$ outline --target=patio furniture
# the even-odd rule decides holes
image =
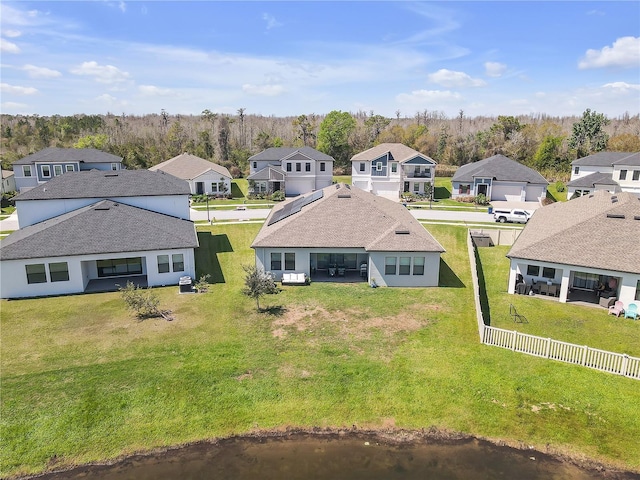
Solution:
[[[617,297],[600,297],[599,300],[599,305],[605,308],[611,307],[617,301]]]
[[[527,318],[523,315],[517,312],[517,311],[516,307],[512,304],[510,304],[509,311],[510,315],[515,323],[528,323],[528,322]]]
[[[309,280],[305,273],[283,273],[282,278],[282,282],[281,280],[282,285],[309,285]]]
[[[343,266],[338,266],[337,271],[337,275],[342,277],[346,276],[345,275],[346,268]]]
[[[615,315],[618,317],[625,312],[623,302],[619,301],[615,301],[614,304],[608,307],[608,314],[611,315]]]
[[[330,277],[335,277],[336,275],[337,269],[336,265],[330,265],[328,269],[328,273]]]
[[[367,276],[367,268],[368,268],[366,263],[362,263],[360,267],[360,275],[362,278],[366,278]]]
[[[559,295],[559,292],[558,285],[554,284],[550,285],[548,285],[548,294],[549,296],[553,296],[555,297]]]
[[[635,303],[631,303],[627,308],[624,313],[624,317],[626,318],[630,318],[634,320],[636,320],[638,315],[638,308],[636,304]]]

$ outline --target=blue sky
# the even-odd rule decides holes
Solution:
[[[244,107],[247,113],[278,116],[364,110],[388,116],[412,116],[419,111],[440,111],[453,118],[462,109],[466,116],[523,114],[580,115],[587,107],[612,117],[640,113],[640,2],[516,2],[303,1],[258,2],[164,1],[55,1],[39,2],[2,0],[0,4],[1,113],[53,115],[121,113],[139,115],[165,110],[171,114],[200,114],[204,109],[232,114]]]

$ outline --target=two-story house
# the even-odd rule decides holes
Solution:
[[[272,193],[276,191],[284,191],[286,196],[295,196],[323,188],[332,184],[334,158],[307,146],[299,148],[281,147],[269,148],[249,158],[250,174],[247,178],[249,182],[249,193]]]
[[[429,157],[401,143],[383,143],[353,156],[351,160],[352,164],[352,185],[373,194],[393,199],[398,199],[402,192],[410,192],[418,194],[423,194],[429,191],[429,186],[434,183],[436,162]]]
[[[570,181],[567,185],[568,197],[585,195],[597,190],[604,190],[614,193],[622,191],[632,193],[640,197],[640,152],[600,152],[572,161],[572,171]]]
[[[14,170],[16,187],[17,191],[22,192],[37,186],[65,173],[96,169],[114,171],[122,169],[122,158],[96,149],[83,149],[50,147],[27,156],[14,162]]]
[[[182,276],[195,277],[194,249],[199,246],[194,224],[189,219],[189,187],[187,182],[165,173],[139,170],[100,171],[93,170],[66,173],[15,197],[20,228],[0,242],[1,298],[15,298],[114,290],[130,281],[142,286],[177,285]]]

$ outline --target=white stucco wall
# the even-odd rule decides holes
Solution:
[[[378,286],[399,287],[425,287],[438,286],[440,261],[440,254],[433,252],[370,252],[369,259],[369,274],[370,280],[375,282]],[[398,258],[397,263],[399,266],[399,257],[411,257],[411,271],[409,275],[385,275],[385,258],[389,256],[394,256]],[[414,257],[425,257],[424,275],[413,275],[413,261]]]
[[[192,194],[196,194],[196,182],[203,182],[204,194],[213,195],[221,194],[221,192],[215,191],[212,190],[212,183],[217,183],[223,182],[226,188],[226,194],[231,193],[231,178],[223,175],[214,171],[209,171],[191,180],[188,181]]]

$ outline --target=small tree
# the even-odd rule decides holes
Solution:
[[[259,301],[261,297],[267,294],[276,294],[280,292],[274,280],[271,275],[253,265],[242,265],[245,272],[245,280],[244,278],[245,287],[243,288],[242,293],[256,300],[257,309],[259,312],[260,308]]]
[[[210,285],[208,281],[209,277],[210,279],[210,274],[206,274],[201,276],[194,286],[196,290],[200,293],[205,293],[209,291]]]
[[[136,314],[138,318],[146,318],[159,316],[163,315],[158,308],[159,303],[159,299],[151,289],[142,289],[137,285],[130,281],[128,281],[125,287],[119,287],[119,290],[124,301],[128,309],[133,310]]]

